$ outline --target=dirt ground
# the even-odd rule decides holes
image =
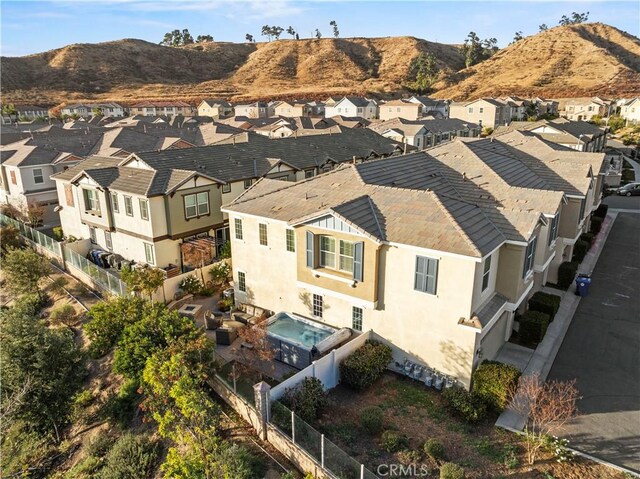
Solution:
[[[340,385],[329,393],[330,403],[315,425],[331,440],[375,473],[379,464],[418,464],[427,466],[435,478],[440,464],[423,453],[423,443],[430,438],[435,438],[444,445],[447,462],[454,462],[464,467],[468,479],[492,478],[545,479],[621,479],[625,477],[622,473],[597,463],[579,458],[569,463],[557,463],[549,453],[543,453],[539,461],[532,467],[527,464],[522,440],[520,436],[494,427],[495,417],[483,424],[471,426],[449,415],[444,406],[440,393],[411,380],[388,372],[375,385],[360,394]],[[408,452],[388,453],[379,446],[380,438],[369,434],[362,429],[359,418],[362,410],[369,406],[378,406],[384,411],[385,429],[393,429],[405,435],[409,441]]]

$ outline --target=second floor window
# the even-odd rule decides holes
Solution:
[[[351,242],[340,240],[340,247],[339,268],[340,270],[352,273],[353,272],[354,256],[354,244]]]
[[[42,169],[38,168],[34,168],[36,169],[33,169],[33,175],[34,183],[36,184],[40,184],[44,183],[44,179]]]
[[[234,221],[235,238],[239,240],[243,240],[243,229],[242,220],[238,218],[237,217]]]
[[[421,256],[416,256],[416,262],[414,286],[415,290],[435,295],[437,290],[437,282],[438,266],[439,260]]]
[[[491,256],[488,256],[485,261],[483,266],[482,287],[482,291],[484,292],[487,288],[489,284],[491,265]]]
[[[124,198],[125,212],[127,216],[133,216],[133,210],[132,197],[128,196],[124,196]]]
[[[149,213],[148,200],[144,199],[139,199],[139,205],[141,217],[144,221],[149,219]]]
[[[293,229],[287,229],[286,232],[286,250],[290,252],[295,252],[295,233]]]
[[[185,216],[187,219],[209,214],[209,198],[207,192],[201,192],[199,193],[184,196]]]
[[[93,190],[84,189],[83,191],[85,203],[85,211],[91,211],[100,212],[100,207],[98,195],[97,191]]]
[[[308,170],[305,170],[304,175],[305,179],[311,178],[315,176],[315,171],[312,169]]]
[[[335,253],[335,238],[328,236],[320,236],[319,240],[320,262],[320,266],[323,267],[336,268]]]
[[[259,227],[259,241],[260,245],[268,246],[267,228],[267,225],[260,222]]]
[[[548,244],[551,244],[557,238],[558,232],[559,215],[557,213],[552,220],[549,229],[549,235]]]
[[[250,188],[252,184],[252,180],[251,179],[248,179],[244,180],[244,188],[246,189]]]
[[[535,249],[536,249],[537,237],[534,237],[532,241],[528,243],[525,253],[524,265],[523,270],[523,278],[527,276],[532,270],[534,265]]]
[[[114,213],[119,213],[118,195],[114,192],[111,192],[111,196],[110,194],[112,208]]]
[[[222,185],[222,193],[227,193],[231,192],[231,186],[228,182],[227,184]]]

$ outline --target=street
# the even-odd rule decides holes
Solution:
[[[582,398],[577,405],[581,415],[571,422],[564,436],[569,439],[571,447],[607,461],[640,472],[640,241],[640,213],[619,213],[592,275],[593,282],[588,296],[582,298],[550,372],[549,379],[568,380],[575,379]],[[628,209],[627,201],[640,198],[612,198],[606,202],[612,207]]]

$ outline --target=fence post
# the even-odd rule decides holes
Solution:
[[[292,441],[295,445],[295,415],[293,409],[291,412],[291,427],[292,435],[291,433]]]
[[[321,434],[321,466],[324,470],[325,466],[324,464],[325,462],[325,435],[323,434]]]
[[[364,479],[364,464],[361,464],[360,478],[363,479]]]
[[[266,382],[263,381],[253,386],[254,390],[255,404],[260,417],[260,421],[258,425],[256,425],[256,431],[259,437],[264,440],[267,440],[267,423],[270,415],[269,412],[270,405],[269,392],[271,388]]]

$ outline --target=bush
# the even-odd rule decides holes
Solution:
[[[520,370],[513,366],[495,361],[483,361],[474,372],[472,376],[473,384],[473,392],[481,397],[487,404],[491,408],[499,412],[505,408],[510,400],[509,393],[514,390],[521,375]]]
[[[50,319],[53,324],[62,324],[66,326],[70,326],[74,324],[76,320],[77,315],[75,310],[73,306],[69,304],[64,304],[59,306],[58,306],[52,310],[50,315]]]
[[[464,469],[460,466],[454,463],[446,463],[441,466],[440,471],[440,479],[464,479],[465,475]]]
[[[534,294],[528,301],[528,306],[529,310],[541,312],[549,315],[549,321],[552,322],[559,308],[561,300],[560,296],[539,291]]]
[[[609,206],[606,204],[601,203],[600,205],[593,214],[593,217],[602,218],[603,220],[606,216],[608,211]]]
[[[232,273],[232,269],[228,263],[224,261],[221,261],[212,266],[212,267],[209,271],[209,273],[212,278],[213,283],[218,287],[220,287],[224,285],[230,281]]]
[[[202,290],[203,286],[201,282],[197,277],[193,275],[189,275],[181,281],[179,285],[180,289],[189,294],[197,294]]]
[[[520,321],[519,336],[522,342],[530,344],[533,343],[539,343],[543,339],[549,324],[549,315],[538,311],[528,311],[520,317]]]
[[[406,436],[402,435],[395,431],[388,430],[383,432],[380,443],[381,447],[386,451],[390,453],[396,452],[408,446],[408,440]]]
[[[115,424],[124,429],[129,427],[135,412],[141,400],[141,396],[138,392],[139,386],[138,382],[134,380],[127,380],[122,385],[118,393],[113,395],[108,398],[102,410],[102,414],[111,424]]]
[[[236,444],[224,443],[216,458],[218,473],[215,477],[221,477],[237,479],[251,479],[264,477],[266,472],[267,468],[264,462],[259,456],[252,454],[246,447]]]
[[[442,396],[446,406],[451,413],[459,417],[469,423],[476,423],[486,418],[487,414],[487,405],[483,399],[478,395],[470,392],[458,386],[445,389]]]
[[[603,218],[597,217],[592,217],[591,220],[590,231],[595,235],[597,235],[600,231],[602,226],[603,220]]]
[[[373,434],[377,434],[381,432],[383,428],[384,422],[383,412],[382,409],[376,406],[366,407],[361,413],[360,416],[360,421],[362,426],[368,433]]]
[[[141,435],[125,434],[116,442],[105,458],[105,463],[104,467],[97,476],[100,479],[116,479],[133,478],[154,477],[157,462],[160,456],[160,447],[158,443],[145,435]]]
[[[58,241],[62,241],[64,236],[62,227],[58,226],[52,228],[52,234],[54,239]]]
[[[340,365],[340,369],[341,379],[343,383],[357,390],[362,390],[371,386],[383,373],[387,366],[392,361],[392,353],[390,347],[377,341],[369,340],[363,345],[346,358]]]
[[[234,299],[231,297],[227,298],[225,298],[219,301],[218,301],[217,305],[219,310],[223,312],[226,312],[231,310],[234,305]]]
[[[312,421],[317,418],[322,408],[326,406],[327,402],[327,396],[322,383],[318,378],[306,377],[296,388],[287,388],[282,399],[283,403],[299,415],[304,421]]]
[[[558,275],[558,286],[562,289],[567,290],[572,283],[576,275],[578,267],[578,263],[573,261],[571,262],[564,262],[559,266]]]
[[[590,245],[586,241],[578,240],[574,245],[572,261],[574,262],[581,263],[586,255]]]
[[[445,459],[445,450],[443,444],[439,441],[435,439],[431,438],[426,441],[423,447],[425,453],[430,457],[435,460],[440,460]]]
[[[584,233],[580,235],[579,240],[583,241],[587,243],[588,243],[588,249],[590,249],[593,244],[595,236],[593,233]]]

